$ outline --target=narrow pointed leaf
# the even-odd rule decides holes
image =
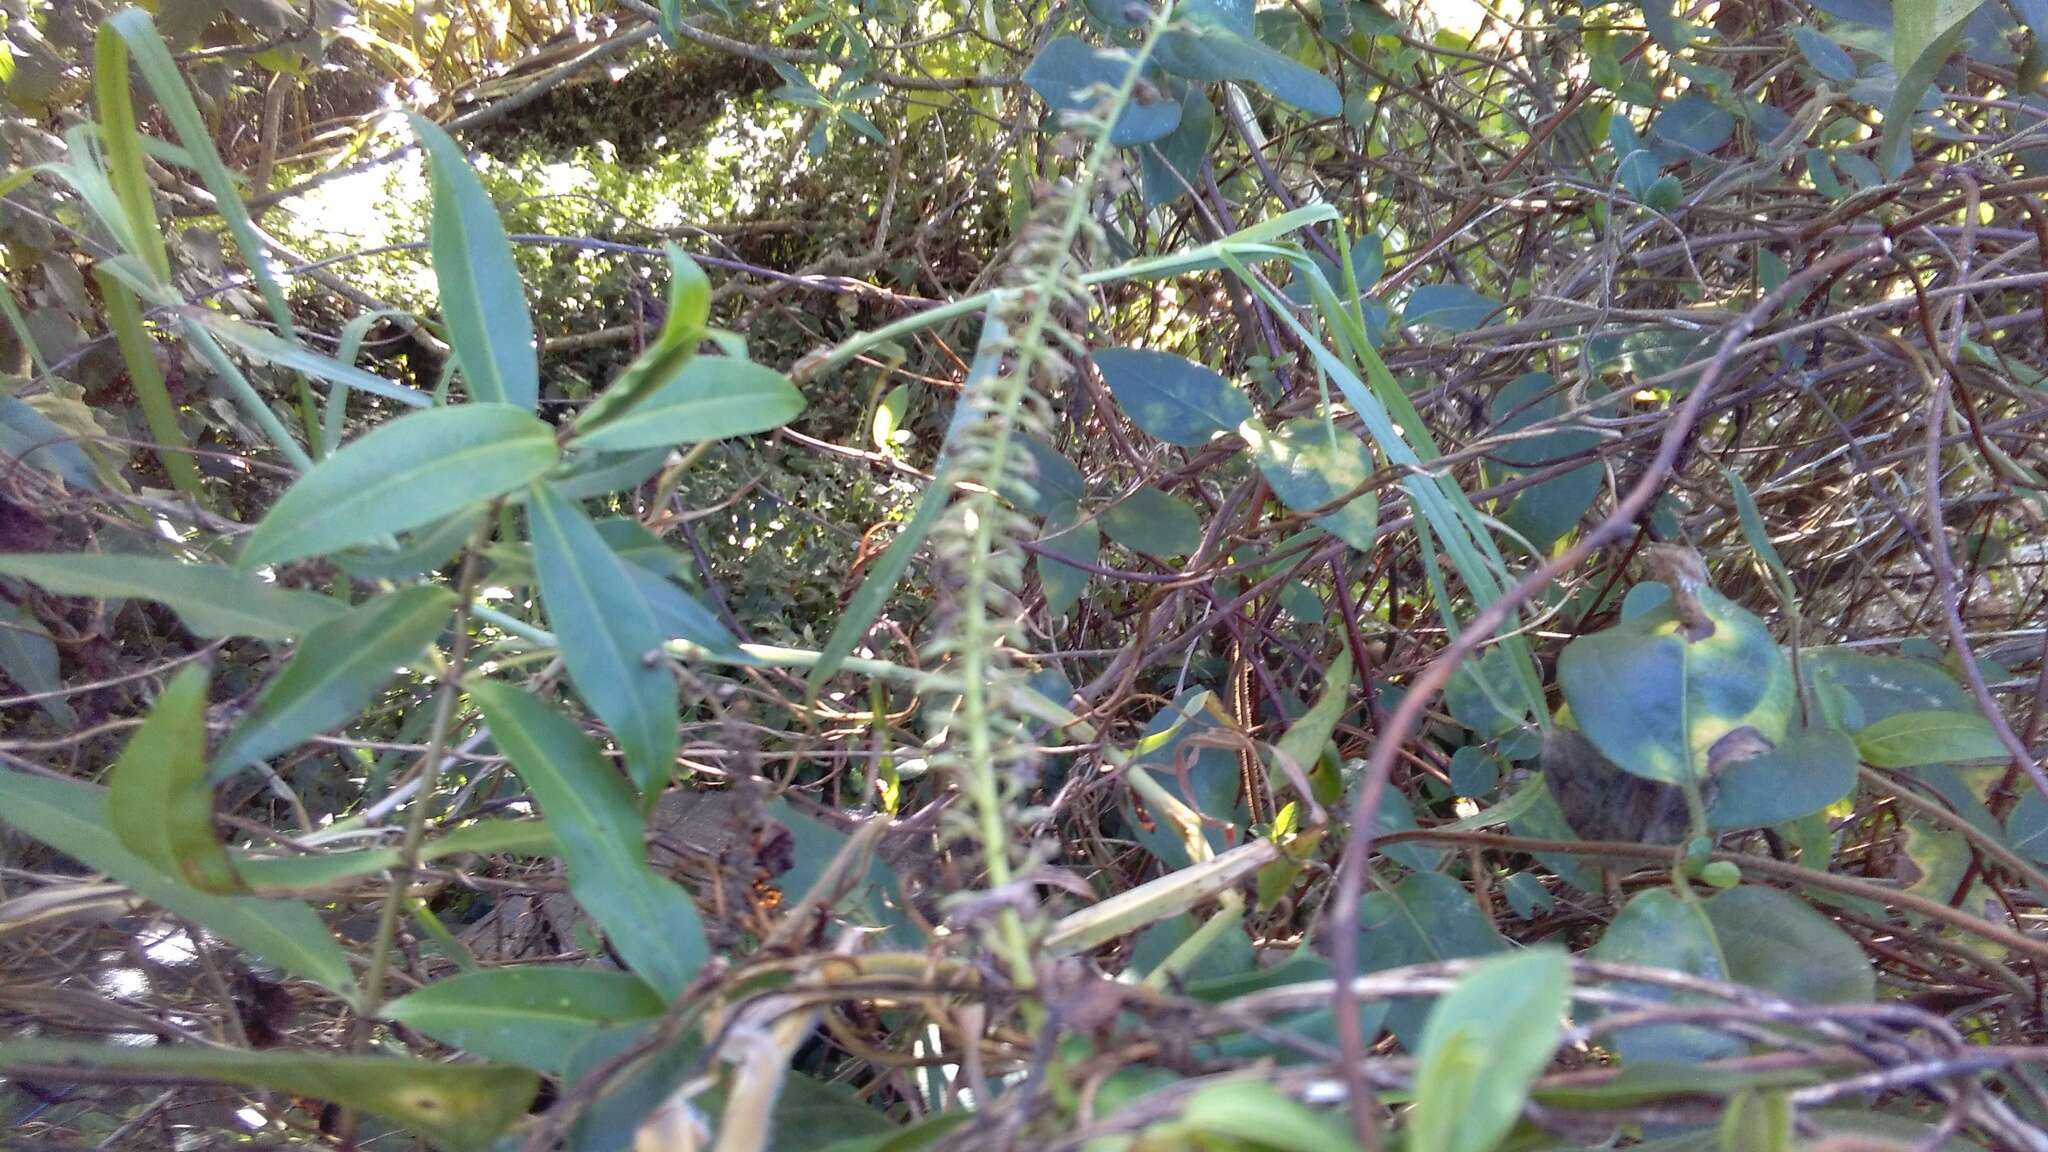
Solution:
[[[1854,734],[1858,752],[1865,762],[1880,768],[1908,768],[1976,760],[2005,760],[2011,755],[1993,727],[1980,713],[1959,711],[1917,711],[1895,714],[1864,727]]]
[[[706,333],[711,293],[710,285],[699,265],[673,243],[664,246],[672,269],[668,312],[658,338],[616,377],[603,393],[578,415],[575,427],[585,435],[637,407],[653,392],[669,383],[690,363]]]
[[[559,1075],[575,1050],[607,1026],[661,1015],[663,998],[641,980],[629,974],[595,969],[551,966],[479,970],[433,983],[386,1006],[384,1017],[472,1055]]]
[[[275,856],[235,855],[236,870],[252,889],[270,892],[327,888],[355,878],[380,874],[399,866],[400,854],[396,847],[351,851]],[[528,819],[484,820],[428,838],[421,847],[418,859],[422,863],[447,857],[468,854],[505,854],[530,857],[551,857],[559,854],[558,844],[544,822]]]
[[[286,640],[343,614],[347,606],[332,598],[312,592],[277,587],[254,576],[223,566],[185,563],[159,557],[96,553],[40,554],[0,554],[0,574],[18,577],[59,595],[117,599],[145,599],[168,605],[194,634],[210,638],[245,636],[268,640]]]
[[[213,827],[213,791],[206,779],[206,711],[209,677],[204,666],[189,665],[168,683],[145,722],[138,728],[110,773],[107,801],[108,823],[127,850],[191,887],[210,892],[234,892],[243,887]]]
[[[666,784],[679,742],[677,723],[678,687],[662,656],[664,636],[659,620],[628,563],[617,556],[582,510],[543,484],[531,489],[528,506],[535,567],[543,605],[572,682],[586,703],[610,727],[626,757],[628,769],[644,793],[653,794]]]
[[[576,446],[606,452],[675,446],[763,432],[782,426],[800,414],[806,401],[784,374],[747,360],[728,357],[690,357],[630,409],[577,436]]]
[[[213,336],[258,361],[293,370],[314,378],[386,398],[412,408],[425,408],[433,403],[432,397],[414,388],[399,384],[286,339],[217,311],[194,307],[180,313],[197,323]]]
[[[309,737],[342,726],[357,715],[401,665],[416,659],[446,624],[457,597],[450,590],[431,586],[413,586],[380,596],[308,632],[282,674],[264,689],[220,752],[216,771],[224,775],[293,747]]]
[[[186,159],[214,199],[214,205],[241,254],[274,321],[288,337],[294,332],[290,306],[273,270],[268,247],[263,243],[242,200],[239,187],[214,146],[212,133],[148,13],[130,6],[106,18],[106,26],[119,35],[132,55],[135,71],[143,78],[184,147]]]
[[[244,568],[335,551],[437,521],[456,511],[521,488],[552,468],[559,457],[551,428],[529,413],[505,404],[470,404],[417,411],[383,425],[325,458],[286,491],[247,540],[240,561]]]
[[[643,827],[629,784],[604,759],[576,724],[529,694],[505,684],[486,681],[473,689],[493,736],[539,804],[561,848],[573,897],[603,930],[628,967],[670,1000],[690,983],[709,955],[697,907],[681,888],[646,864]]]
[[[496,209],[456,143],[439,127],[415,114],[410,121],[428,159],[432,192],[430,237],[432,261],[449,342],[473,398],[532,410],[537,406],[539,387],[533,324],[510,246]]]
[[[0,769],[0,821],[128,887],[137,895],[288,972],[320,985],[351,1002],[356,988],[347,958],[313,910],[305,904],[243,896],[210,895],[187,886],[124,847],[108,826],[106,790],[92,785]]]
[[[450,1152],[482,1152],[502,1130],[524,1114],[539,1084],[536,1075],[525,1070],[474,1064],[451,1064],[377,1056],[348,1056],[289,1051],[260,1052],[191,1046],[140,1047],[43,1040],[0,1042],[0,1070],[65,1083],[67,1076],[96,1071],[136,1079],[172,1082],[201,1080],[318,1099],[375,1113],[413,1130]]]

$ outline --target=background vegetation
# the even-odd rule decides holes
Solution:
[[[0,261],[0,1019],[0,1116],[35,1148],[882,1149],[2045,1149],[2048,656],[2048,279],[2041,0],[1418,3],[741,4],[580,0],[162,0],[140,6],[0,0]]]

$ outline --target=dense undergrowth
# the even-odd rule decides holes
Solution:
[[[2048,694],[2048,277],[2039,0],[1458,4],[743,5],[531,0],[494,5],[181,0],[137,8],[0,2],[5,300],[0,352],[0,1108],[15,1139],[46,1148],[861,1149],[2046,1149]]]

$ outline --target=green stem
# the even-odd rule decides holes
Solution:
[[[357,1045],[367,1039],[367,1025],[383,1004],[383,992],[398,918],[406,902],[424,841],[427,815],[453,723],[455,707],[469,652],[470,604],[480,571],[479,561],[495,520],[486,514],[466,548],[458,581],[459,598],[449,659],[438,690],[430,735],[417,771],[422,783],[409,811],[397,862],[391,870],[391,888],[382,907],[359,1000]]]
[[[200,477],[156,359],[155,348],[144,327],[137,297],[124,284],[97,268],[94,273],[107,310],[109,325],[112,329],[161,464],[175,489],[207,507],[207,503]]]

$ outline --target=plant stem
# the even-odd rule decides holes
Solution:
[[[465,551],[458,581],[458,603],[449,660],[439,687],[428,742],[416,772],[422,782],[407,819],[397,864],[392,868],[390,889],[382,908],[357,1007],[357,1047],[367,1040],[368,1024],[383,1003],[383,991],[398,920],[415,874],[426,827],[426,818],[448,740],[469,649],[469,607],[480,570],[479,558],[494,526],[494,515],[483,516]]]

